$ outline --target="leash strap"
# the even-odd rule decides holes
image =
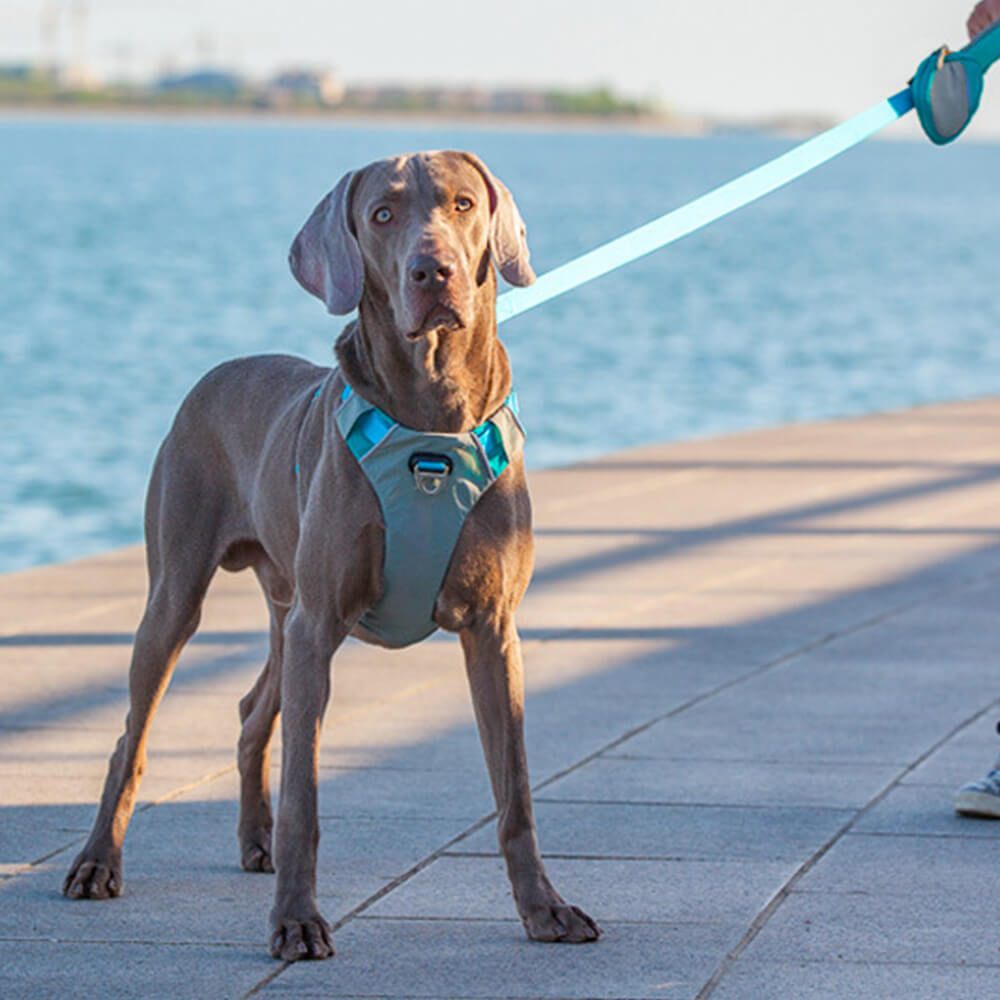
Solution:
[[[1000,22],[996,22],[955,54],[942,47],[921,63],[910,86],[877,105],[799,145],[771,161],[669,213],[542,275],[532,286],[510,290],[498,298],[496,306],[498,324],[663,247],[772,192],[858,144],[915,108],[927,136],[938,145],[950,142],[963,131],[979,106],[985,72],[1000,58]]]
[[[509,290],[498,298],[496,306],[499,324],[667,245],[772,192],[861,142],[907,113],[915,106],[909,86],[883,102],[797,146],[775,159],[656,219],[540,276],[532,286]]]

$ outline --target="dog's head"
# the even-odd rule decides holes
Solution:
[[[389,307],[397,330],[413,340],[433,329],[456,329],[469,326],[480,306],[480,295],[494,296],[491,261],[509,283],[521,286],[534,282],[522,218],[509,191],[474,154],[452,151],[417,153],[380,160],[344,176],[314,210],[292,245],[289,259],[293,274],[305,289],[324,301],[330,314],[342,315],[356,308],[364,295]]]

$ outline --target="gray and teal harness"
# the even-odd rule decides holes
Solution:
[[[387,646],[400,647],[419,641],[434,631],[433,610],[466,516],[522,449],[525,433],[517,417],[516,397],[514,392],[488,420],[474,430],[456,434],[418,432],[397,422],[348,387],[344,389],[334,416],[341,434],[374,489],[381,508],[386,531],[382,597],[363,616],[359,625]]]

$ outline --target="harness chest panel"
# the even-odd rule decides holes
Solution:
[[[401,425],[347,386],[334,416],[340,432],[371,484],[380,504],[386,533],[382,596],[361,618],[360,625],[386,645],[400,647],[419,641],[436,630],[432,614],[464,521],[479,500],[521,450],[525,435],[517,417],[514,393],[483,425],[465,433],[445,434],[416,431]]]

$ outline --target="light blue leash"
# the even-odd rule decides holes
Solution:
[[[913,99],[909,87],[892,97],[687,204],[656,219],[540,276],[533,285],[508,291],[497,299],[497,323],[502,322],[665,246],[777,189],[859,143],[913,109]]]
[[[877,105],[799,145],[779,157],[658,218],[542,275],[532,286],[510,290],[496,300],[498,324],[663,247],[777,189],[859,143],[916,107],[925,133],[937,144],[949,143],[962,132],[978,108],[985,71],[1000,57],[1000,23],[996,23],[954,54],[943,47],[923,60],[910,86]]]

